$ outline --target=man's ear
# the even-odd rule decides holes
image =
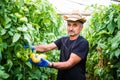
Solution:
[[[83,28],[83,25],[80,26],[82,31]]]

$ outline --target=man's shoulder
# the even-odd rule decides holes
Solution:
[[[78,41],[81,42],[88,43],[88,40],[82,36],[79,36],[79,37]]]
[[[60,38],[64,40],[70,38],[68,36],[64,36]]]
[[[60,42],[65,40],[70,38],[68,36],[64,36],[59,38],[55,41],[60,41]]]

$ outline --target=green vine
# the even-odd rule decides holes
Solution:
[[[92,14],[90,21],[90,23],[89,27],[86,28],[86,31],[89,31],[85,34],[88,36],[86,36],[90,44],[90,49],[88,57],[87,65],[87,69],[88,75],[92,80],[98,79],[96,80],[118,80],[120,77],[120,68],[117,66],[120,66],[119,58],[120,56],[120,17],[120,5],[114,4],[113,4],[109,6],[108,7],[95,5],[93,7],[95,10]]]

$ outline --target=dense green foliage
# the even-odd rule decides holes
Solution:
[[[47,0],[0,0],[0,80],[2,79],[13,80],[52,80],[50,79],[54,80],[56,75],[56,70],[51,70],[48,68],[44,68],[36,67],[32,65],[27,61],[29,57],[30,51],[31,53],[30,49],[23,49],[24,44],[25,45],[29,45],[29,46],[41,43],[49,43],[57,39],[56,35],[59,35],[60,31],[59,33],[58,29],[61,24],[61,17],[57,15],[52,6]],[[48,60],[54,61],[58,59],[58,56],[54,56],[56,52],[56,51],[51,52],[47,52],[51,54],[49,55],[48,56]]]
[[[35,45],[41,43],[48,43],[52,42],[58,38],[61,33],[60,32],[59,26],[61,26],[61,17],[57,15],[52,6],[47,0],[0,0],[0,80],[6,80],[4,79],[11,80],[56,80],[56,70],[54,69],[43,67],[36,67],[32,65],[28,62],[29,55],[31,51],[30,49],[24,49],[23,46],[26,45],[30,45],[28,46]],[[94,5],[93,7],[95,10],[92,14],[90,21],[89,27],[87,27],[84,31],[86,37],[90,44],[90,50],[88,55],[87,66],[87,76],[91,78],[93,80],[97,79],[98,80],[119,80],[120,78],[120,47],[120,4],[116,5],[114,4],[107,7]],[[57,55],[57,51],[50,51],[45,53],[43,53],[48,55],[48,60],[53,61],[57,61],[59,56]]]
[[[93,80],[97,79],[98,80],[119,80],[120,78],[120,45],[120,5],[114,4],[113,4],[109,6],[108,7],[95,5],[93,6],[95,10],[92,14],[90,21],[90,24],[88,28],[87,26],[86,32],[86,36],[90,44],[90,49],[88,57],[87,66],[87,70],[89,77]]]

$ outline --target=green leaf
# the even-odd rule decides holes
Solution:
[[[45,25],[46,26],[50,26],[50,24],[51,24],[49,19],[48,18],[44,18],[43,21],[43,22]]]
[[[120,31],[118,31],[116,35],[114,35],[116,36],[112,38],[110,42],[111,42],[111,49],[113,50],[117,48],[118,48],[118,46],[120,43]]]
[[[21,26],[23,27],[18,27],[17,30],[24,32],[28,31],[27,30],[27,27],[25,26]]]
[[[114,12],[116,11],[112,11],[109,15],[110,22],[111,21],[113,20]]]
[[[7,43],[3,43],[3,48],[7,49],[6,48],[8,47]]]
[[[118,28],[119,30],[120,28],[120,15],[119,15],[117,20]]]
[[[120,55],[120,49],[119,49],[115,51],[115,55],[118,59]]]
[[[103,49],[107,49],[109,47],[104,43],[98,43],[99,47],[101,47]]]
[[[31,69],[32,69],[32,64],[29,62],[24,63]]]
[[[24,0],[16,0],[15,3],[20,9],[24,4]]]
[[[11,27],[11,24],[7,24],[5,27],[6,29],[7,27],[7,29]]]
[[[15,34],[13,37],[13,43],[19,40],[19,39],[21,35],[22,34],[16,33]]]
[[[7,30],[6,29],[2,29],[1,31],[1,35],[4,35],[5,34]]]
[[[107,27],[110,33],[112,34],[115,28],[115,27],[112,22],[110,22]]]
[[[0,50],[0,64],[2,59],[2,54]]]
[[[111,46],[112,51],[113,50],[117,48],[118,48],[119,43],[115,42],[113,42]]]
[[[24,39],[26,39],[30,44],[31,42],[31,36],[27,33],[24,34]]]
[[[5,74],[4,67],[2,66],[0,66],[0,80],[2,79],[3,80],[8,78],[9,76],[6,72]]]
[[[23,74],[19,74],[15,75],[18,77],[18,80],[21,80],[23,76]]]
[[[12,60],[8,59],[7,62],[7,64],[9,67],[8,71],[10,71],[13,65],[13,64]]]
[[[21,8],[24,4],[24,0],[20,0],[20,4],[19,2],[20,6]]]
[[[95,35],[99,35],[100,36],[101,35],[108,34],[110,33],[105,30],[103,30],[99,32]]]
[[[8,74],[3,71],[0,70],[0,80],[3,80],[8,78],[10,76]]]
[[[7,25],[9,22],[11,22],[11,20],[7,15],[6,13],[5,16],[5,20]]]
[[[12,31],[8,31],[8,33],[10,36],[14,36],[13,35]]]
[[[117,73],[118,77],[120,77],[120,68],[118,68]],[[120,67],[120,64],[119,65]]]

